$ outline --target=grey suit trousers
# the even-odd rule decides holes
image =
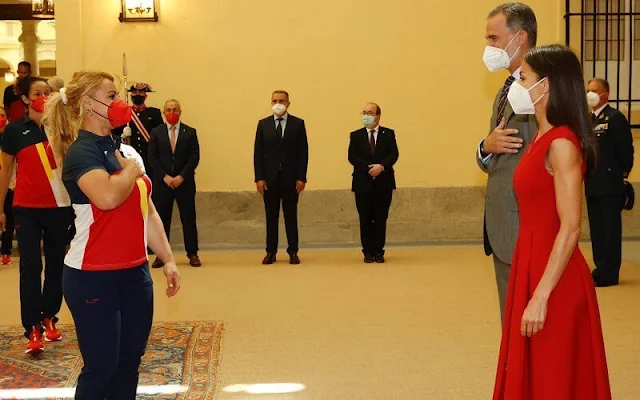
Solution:
[[[493,258],[499,298],[500,307],[501,315],[501,320],[504,324],[504,316],[506,304],[507,292],[508,286],[509,276],[511,265],[503,262],[494,255]]]
[[[519,214],[518,205],[513,187],[513,176],[517,165],[529,144],[538,130],[537,122],[534,115],[519,115],[514,113],[508,101],[504,111],[506,123],[505,129],[515,129],[519,132],[515,135],[523,140],[523,146],[518,153],[514,154],[509,153],[493,155],[486,165],[481,161],[479,149],[475,149],[475,155],[478,165],[488,176],[485,201],[485,227],[486,231],[485,244],[485,252],[494,255],[494,263],[499,296],[502,320],[504,316],[510,267],[519,231]],[[498,124],[497,118],[498,108],[501,93],[501,89],[495,97],[489,132],[493,131]]]

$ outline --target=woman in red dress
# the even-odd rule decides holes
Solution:
[[[535,114],[539,124],[539,132],[527,149],[514,174],[514,187],[520,211],[520,231],[510,275],[502,339],[493,400],[610,400],[611,396],[599,310],[594,286],[587,263],[577,246],[580,235],[584,175],[594,167],[595,150],[580,61],[569,48],[559,45],[533,48],[526,56],[522,67],[520,80],[512,85],[508,97],[515,114]]]

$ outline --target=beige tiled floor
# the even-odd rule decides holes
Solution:
[[[386,265],[364,265],[357,249],[309,250],[300,252],[303,264],[292,268],[285,261],[269,267],[259,265],[263,253],[256,251],[202,252],[203,268],[183,267],[183,290],[177,298],[169,300],[162,293],[163,285],[161,271],[153,270],[156,281],[156,320],[225,320],[227,328],[222,353],[219,399],[485,399],[491,397],[500,332],[497,298],[491,262],[478,246],[412,247],[390,248]],[[602,313],[614,400],[640,400],[640,267],[625,262],[620,286],[598,290]],[[4,291],[0,292],[0,324],[19,324],[16,264],[0,268],[0,281],[4,283]],[[253,395],[222,391],[231,384],[296,383],[306,385],[304,390],[291,394]],[[67,309],[61,315],[63,322],[70,322]]]

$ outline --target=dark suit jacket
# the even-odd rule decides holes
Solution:
[[[633,139],[629,123],[620,111],[607,105],[599,115],[594,125],[598,151],[598,157],[595,170],[586,178],[585,188],[587,196],[612,195],[625,194],[624,178],[627,178],[633,166],[634,154]]]
[[[4,91],[3,98],[3,102],[5,110],[8,114],[10,106],[13,102],[21,99],[14,91],[14,84],[7,86]]]
[[[269,185],[273,185],[277,180],[279,171],[286,184],[295,186],[296,181],[306,182],[307,178],[308,158],[308,144],[304,120],[289,114],[287,120],[283,138],[276,133],[276,125],[273,115],[259,121],[254,144],[254,164],[255,182],[263,180]]]
[[[7,117],[9,121],[14,121],[22,118],[25,114],[26,105],[22,101],[20,96],[14,92],[14,86],[13,84],[6,87],[4,92],[3,101],[4,106]]]
[[[166,124],[159,125],[151,131],[148,152],[148,160],[153,172],[154,180],[162,180],[166,174],[173,177],[180,175],[186,180],[194,180],[195,170],[199,162],[200,152],[196,130],[182,122],[180,124],[180,131],[177,139],[175,153],[171,153],[171,148],[168,128]]]
[[[399,154],[394,131],[391,129],[380,126],[375,151],[372,155],[369,139],[369,134],[366,128],[362,128],[350,134],[350,142],[348,154],[349,162],[355,167],[352,176],[352,191],[357,192],[366,192],[388,190],[392,190],[396,188],[395,176],[393,166],[399,158]],[[380,164],[384,166],[384,171],[374,179],[369,174],[369,164]]]

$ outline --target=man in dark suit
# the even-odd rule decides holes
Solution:
[[[598,148],[598,159],[596,168],[586,179],[585,187],[594,261],[597,267],[593,272],[593,278],[596,286],[601,287],[617,285],[619,280],[619,272],[621,264],[622,228],[621,213],[626,199],[625,192],[625,181],[628,177],[633,165],[634,157],[633,139],[629,123],[622,113],[608,105],[609,95],[609,83],[602,79],[592,79],[588,85],[588,101],[593,110],[592,116]]]
[[[131,94],[132,104],[132,120],[127,126],[116,128],[112,131],[116,135],[121,136],[126,128],[130,136],[129,141],[131,146],[135,148],[142,158],[149,177],[153,178],[154,169],[149,165],[148,156],[148,144],[150,140],[150,135],[153,129],[164,124],[160,109],[153,107],[147,107],[146,102],[148,93],[153,92],[151,86],[146,83],[138,82],[131,86],[127,91]],[[129,135],[124,135],[123,140]]]
[[[257,127],[254,149],[254,164],[255,180],[258,192],[263,195],[266,215],[267,238],[266,249],[267,254],[263,260],[263,264],[273,264],[276,260],[276,255],[278,247],[278,226],[281,203],[284,215],[288,246],[287,251],[290,257],[290,264],[299,264],[298,249],[297,206],[299,195],[305,189],[308,163],[308,146],[306,130],[304,120],[287,113],[290,105],[289,94],[285,91],[279,90],[272,93],[272,105],[273,115],[260,120]]]
[[[31,76],[31,64],[26,61],[22,61],[18,64],[16,81],[14,83],[6,87],[3,96],[3,103],[9,121],[15,121],[23,117],[26,109],[24,104],[18,91],[18,84],[21,80]]]
[[[392,199],[392,194],[396,186],[393,166],[397,162],[399,155],[394,130],[379,126],[381,115],[381,109],[376,103],[367,103],[364,108],[362,114],[362,120],[364,127],[351,133],[348,154],[348,158],[354,169],[352,176],[352,190],[355,194],[356,205],[359,215],[361,240],[365,263],[385,263],[384,250],[386,235],[386,224]]]
[[[163,108],[163,113],[167,122],[157,127],[152,130],[148,149],[149,163],[154,172],[153,179],[153,190],[152,199],[163,222],[166,234],[170,237],[170,230],[174,200],[177,202],[183,229],[185,248],[191,267],[201,267],[201,262],[198,256],[198,238],[196,220],[195,195],[196,193],[195,170],[199,162],[200,152],[196,129],[180,122],[181,112],[181,106],[177,100],[171,99],[166,102]],[[163,266],[162,260],[156,258],[152,268],[159,268]]]

